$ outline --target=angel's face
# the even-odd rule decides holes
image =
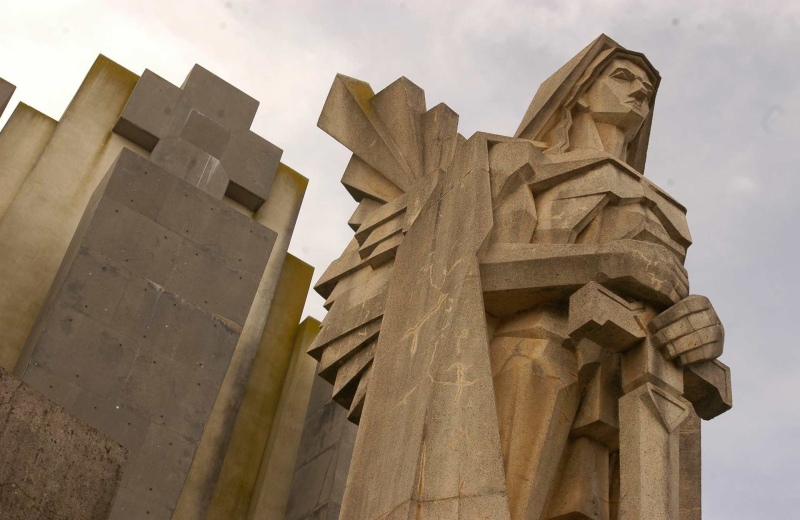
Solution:
[[[613,60],[601,73],[583,96],[583,102],[587,105],[595,121],[602,123],[607,123],[618,127],[631,137],[637,133],[650,111],[650,103],[654,94],[654,89],[652,83],[644,69],[627,59],[619,58]]]

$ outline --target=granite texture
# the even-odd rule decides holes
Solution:
[[[119,485],[129,451],[107,435],[90,426],[31,386],[0,368],[0,517],[6,520],[106,520]]]

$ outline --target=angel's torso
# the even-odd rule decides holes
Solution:
[[[639,174],[614,162],[604,162],[577,175],[564,175],[565,180],[550,188],[534,194],[538,221],[532,242],[558,244],[605,243],[622,239],[640,240],[662,245],[672,252],[682,261],[691,242],[684,208],[654,184]]]

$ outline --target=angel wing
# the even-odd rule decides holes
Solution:
[[[358,424],[369,383],[371,370],[385,308],[388,283],[391,278],[395,256],[404,236],[433,188],[438,172],[447,168],[464,137],[457,133],[458,115],[443,103],[427,111],[423,90],[403,76],[375,95],[368,83],[339,74],[334,81],[317,125],[353,152],[341,182],[359,204],[348,223],[355,232],[354,237],[339,258],[330,264],[315,286],[315,290],[326,299],[325,306],[329,311],[322,323],[322,330],[307,352],[320,361],[318,374],[333,385],[333,399],[349,410],[348,419]]]

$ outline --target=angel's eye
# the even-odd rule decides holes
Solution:
[[[630,71],[626,69],[622,68],[617,68],[611,75],[613,78],[622,80],[631,81],[635,78],[634,74]]]

